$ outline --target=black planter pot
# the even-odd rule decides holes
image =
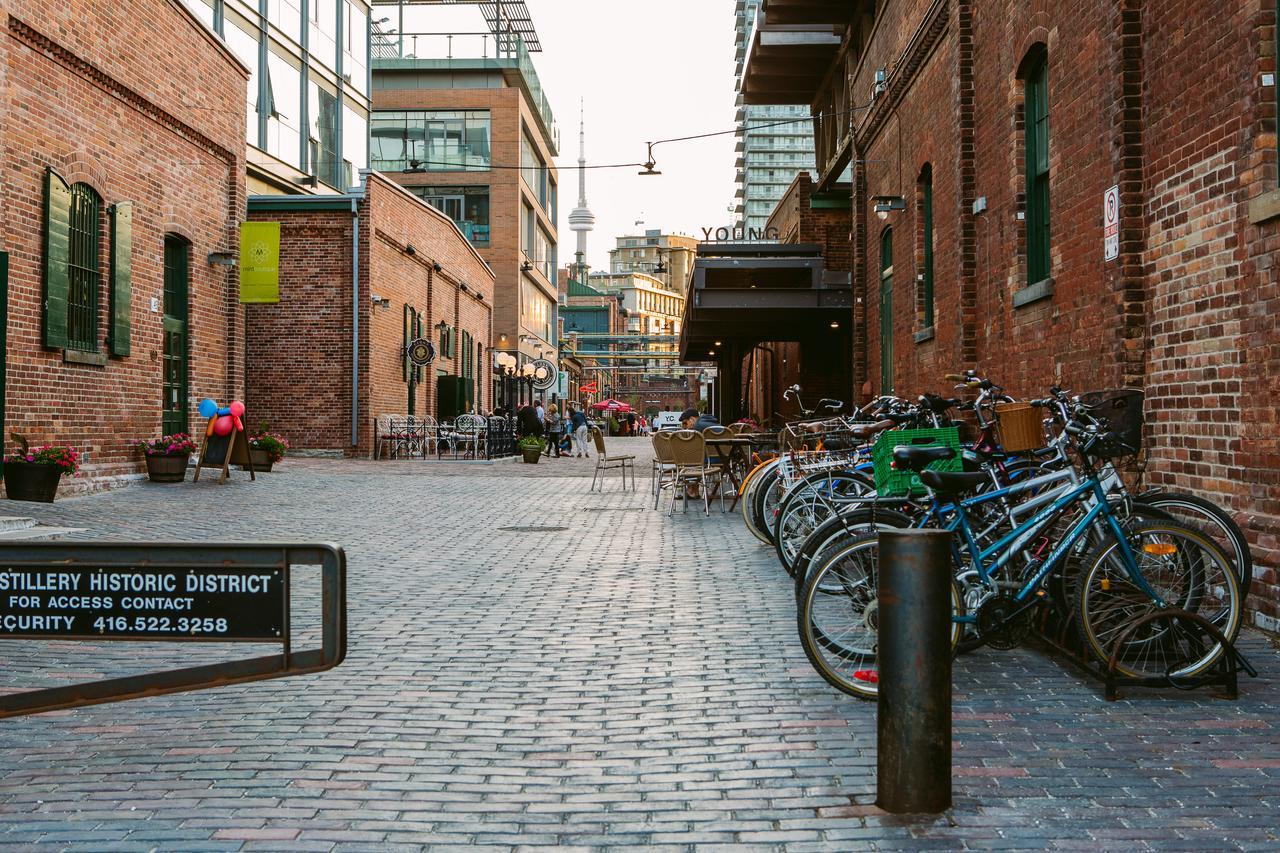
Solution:
[[[538,464],[542,452],[539,448],[533,447],[531,448],[521,448],[521,452],[523,457],[523,461],[527,464]]]
[[[55,465],[23,462],[6,462],[4,466],[4,477],[6,492],[8,499],[50,503],[54,500],[61,476],[61,468]]]
[[[184,482],[189,461],[189,453],[175,454],[151,455],[145,456],[149,480],[153,482],[166,483]]]

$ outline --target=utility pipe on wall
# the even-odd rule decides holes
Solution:
[[[359,282],[359,241],[360,219],[358,208],[358,199],[354,197],[351,200],[352,228],[352,267],[353,313],[352,336],[351,409],[351,431],[350,440],[352,448],[358,446],[359,420],[359,375],[360,367],[359,344],[359,317],[361,305]]]

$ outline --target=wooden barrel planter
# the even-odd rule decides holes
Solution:
[[[273,461],[269,452],[265,450],[258,449],[250,447],[250,458],[255,472],[272,472]]]
[[[145,456],[149,481],[163,483],[171,483],[184,482],[189,462],[189,454],[185,453],[178,454],[165,454],[149,455]]]
[[[7,498],[17,500],[50,503],[54,500],[63,470],[57,465],[9,461],[4,464],[4,479]]]

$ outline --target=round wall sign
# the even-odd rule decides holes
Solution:
[[[534,370],[533,377],[533,387],[538,390],[546,390],[558,385],[558,373],[555,364],[549,360],[540,358],[532,362]]]
[[[431,364],[436,359],[436,350],[434,344],[430,341],[424,338],[420,338],[412,341],[408,346],[407,351],[410,362],[416,366],[425,366]]]

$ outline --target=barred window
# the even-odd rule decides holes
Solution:
[[[84,351],[96,351],[99,295],[101,277],[99,256],[100,240],[100,198],[92,188],[82,182],[72,185],[69,223],[67,344],[69,348]]]

